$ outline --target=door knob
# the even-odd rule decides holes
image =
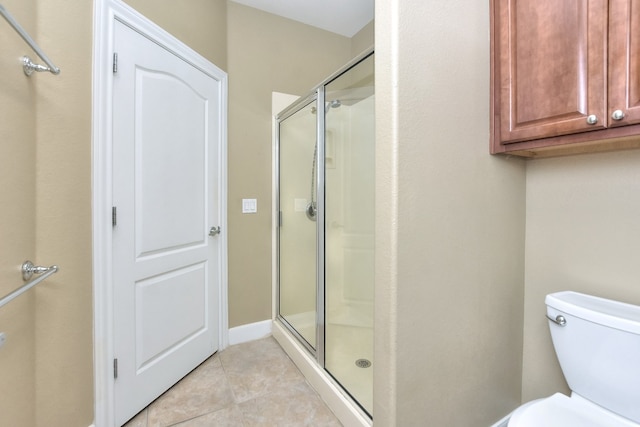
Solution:
[[[593,114],[591,115],[589,115],[586,120],[587,122],[587,124],[592,125],[596,124],[598,121],[597,116]]]
[[[213,237],[221,233],[221,229],[220,226],[214,226],[210,228],[209,232],[209,236]]]
[[[625,116],[624,112],[621,110],[615,110],[612,114],[612,119],[618,121],[622,120]]]

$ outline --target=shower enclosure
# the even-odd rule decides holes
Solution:
[[[276,117],[278,246],[277,255],[277,320],[311,356],[326,376],[339,385],[347,396],[368,416],[372,417],[373,344],[374,220],[374,52],[369,51],[354,60],[319,86],[309,95],[298,100]]]

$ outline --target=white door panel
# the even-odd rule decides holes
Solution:
[[[201,143],[207,139],[207,100],[183,81],[171,75],[138,68],[136,74],[136,112],[142,113],[135,116],[136,144],[136,194],[141,195],[136,200],[136,251],[140,256],[162,250],[203,243],[206,238],[205,231],[208,219],[203,216],[207,190],[205,177],[207,164],[206,146]],[[182,171],[178,177],[166,172],[171,170]],[[166,140],[166,145],[157,143]],[[157,215],[160,210],[164,211],[162,215]]]
[[[175,344],[187,340],[193,339],[207,331],[206,313],[207,307],[205,302],[207,298],[207,289],[204,285],[206,276],[206,263],[200,263],[136,282],[135,297],[136,304],[135,309],[136,352],[135,365],[136,372],[140,372],[156,361],[161,359],[165,353],[175,348]],[[167,299],[171,301],[167,306]]]
[[[208,236],[209,227],[220,225],[219,151],[221,119],[220,108],[221,87],[218,81],[165,48],[121,23],[116,21],[114,49],[118,56],[118,69],[113,80],[113,202],[117,209],[117,222],[113,230],[114,353],[118,367],[118,376],[114,384],[115,419],[118,426],[125,422],[217,350],[219,329],[220,244],[217,238]]]

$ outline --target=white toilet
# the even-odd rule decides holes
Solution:
[[[514,411],[509,420],[507,427],[640,427],[640,307],[574,292],[561,292],[548,295],[545,300],[553,344],[564,375],[572,392],[570,397],[560,393],[524,404]]]

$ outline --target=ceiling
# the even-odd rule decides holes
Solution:
[[[374,18],[374,0],[232,0],[232,1],[306,24],[348,37],[352,37],[361,29]]]

